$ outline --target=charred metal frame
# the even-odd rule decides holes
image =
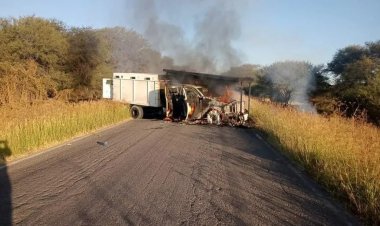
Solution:
[[[225,75],[221,75],[202,73],[193,72],[177,70],[167,69],[162,69],[166,74],[162,75],[165,80],[169,80],[176,83],[181,84],[190,84],[202,86],[207,86],[207,87],[211,84],[218,84],[218,86],[233,85],[238,85],[240,82],[240,113],[243,113],[243,105],[242,107],[243,99],[243,84],[247,81],[249,85],[248,106],[248,116],[250,111],[250,106],[251,86],[253,79],[249,77],[240,77]]]

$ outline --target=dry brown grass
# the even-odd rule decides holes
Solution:
[[[0,140],[6,143],[12,154],[6,158],[9,160],[27,154],[38,149],[50,146],[63,141],[77,135],[84,134],[104,126],[121,121],[129,117],[128,106],[119,103],[108,101],[87,102],[72,104],[56,101],[44,101],[31,105],[14,105],[11,107],[0,107]]]
[[[0,79],[2,83],[0,87],[0,106],[10,105],[22,103],[28,103],[41,100],[46,99],[46,89],[48,85],[47,82],[48,80],[42,76],[39,72],[38,65],[33,61],[29,61],[23,64],[19,63],[0,62]]]
[[[303,113],[290,108],[285,108],[257,101],[253,101],[253,106],[252,111],[258,127],[267,132],[270,136],[272,141],[297,161],[303,165],[307,170],[313,176],[338,198],[345,201],[354,212],[371,224],[380,224],[380,129],[372,125],[356,120],[343,118],[338,116],[324,117],[315,114]]]

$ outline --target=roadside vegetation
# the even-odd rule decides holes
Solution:
[[[61,101],[47,101],[40,103],[36,103],[30,106],[17,106],[1,108],[0,115],[0,139],[9,151],[6,160],[11,160],[30,153],[39,149],[48,147],[76,136],[85,134],[110,124],[117,123],[130,117],[127,105],[109,101],[84,102],[80,103],[65,103]]]
[[[380,41],[368,42],[363,45],[351,45],[338,50],[331,61],[324,65],[313,65],[307,62],[301,61],[291,61],[275,62],[269,66],[251,65],[243,65],[233,68],[225,74],[231,75],[252,77],[255,80],[251,89],[251,94],[259,98],[268,100],[286,105],[298,105],[303,110],[316,112],[323,115],[330,115],[338,113],[342,116],[349,118],[354,117],[360,117],[373,124],[380,126]],[[248,86],[246,90],[248,94]]]
[[[361,120],[343,118],[342,116],[333,115],[326,117],[314,114],[300,112],[295,109],[258,101],[254,99],[252,110],[256,125],[267,134],[271,143],[277,146],[293,159],[299,163],[319,182],[323,185],[339,199],[344,200],[351,209],[370,224],[375,225],[380,224],[380,129]]]
[[[100,29],[68,27],[59,21],[32,16],[16,18],[0,18],[0,152],[0,157],[6,154],[8,160],[42,147],[46,147],[74,136],[88,132],[105,125],[117,122],[129,117],[126,105],[101,101],[101,78],[112,76],[112,72],[134,72],[161,73],[163,68],[194,70],[190,65],[175,65],[174,59],[163,55],[152,46],[141,34],[123,27],[105,28]],[[269,134],[274,142],[278,144],[298,161],[319,181],[338,197],[347,201],[352,209],[372,223],[380,225],[380,156],[380,134],[378,126],[380,125],[380,40],[359,45],[348,46],[337,51],[331,62],[325,65],[316,65],[303,61],[292,61],[276,62],[268,66],[248,64],[233,67],[223,74],[230,76],[244,76],[254,78],[251,94],[258,98],[287,105],[296,102],[306,104],[302,107],[316,110],[321,115],[298,112],[292,109],[256,102],[253,111],[258,126]],[[360,116],[361,121],[351,119]]]
[[[141,72],[160,73],[165,66],[171,64],[170,60],[164,57],[158,52],[152,49],[146,39],[136,32],[122,27],[106,28],[99,29],[68,27],[59,21],[31,16],[16,18],[0,18],[0,80],[3,84],[0,88],[0,106],[24,102],[31,102],[49,99],[59,99],[71,101],[96,100],[101,98],[101,79],[105,77],[111,77],[113,72],[117,71],[124,72]]]
[[[60,21],[30,16],[17,18],[0,18],[0,80],[3,84],[0,88],[0,107],[21,102],[29,103],[42,100],[57,99],[73,102],[92,100],[97,100],[101,98],[101,79],[105,77],[111,77],[114,71],[124,72],[161,73],[163,68],[195,70],[191,65],[175,65],[175,59],[163,55],[151,45],[145,37],[135,31],[122,27],[94,29],[89,27],[82,28],[68,27]],[[380,125],[380,41],[368,42],[363,45],[353,45],[337,50],[331,62],[325,65],[316,65],[303,61],[292,61],[276,62],[267,66],[248,64],[238,65],[223,73],[229,76],[243,76],[252,77],[255,81],[250,92],[255,96],[287,104],[292,102],[305,103],[312,101],[318,113],[328,115],[338,111],[349,117],[365,114],[368,122]]]
[[[10,160],[26,154],[38,149],[52,145],[74,136],[86,133],[103,126],[123,120],[129,117],[129,111],[125,105],[115,103],[100,101],[101,93],[102,77],[112,77],[112,72],[117,71],[158,72],[166,61],[158,52],[153,50],[142,36],[135,32],[121,27],[99,29],[67,27],[61,21],[30,16],[17,18],[0,18],[0,154],[0,159]]]

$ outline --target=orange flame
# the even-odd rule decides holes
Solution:
[[[195,107],[193,103],[191,106],[190,104],[190,109],[189,116],[192,116],[195,110]]]
[[[219,101],[221,102],[228,103],[232,101],[232,98],[233,94],[231,90],[230,86],[225,86],[225,89],[223,95],[218,98]]]

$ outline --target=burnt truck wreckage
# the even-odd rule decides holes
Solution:
[[[234,77],[174,70],[164,69],[164,74],[160,75],[156,74],[136,73],[114,73],[112,79],[103,78],[103,98],[129,103],[132,117],[136,119],[142,118],[147,114],[153,114],[166,120],[175,121],[183,121],[189,124],[204,124],[227,125],[235,126],[244,124],[248,119],[250,104],[249,98],[247,109],[243,100],[243,83],[251,84],[252,78]],[[237,95],[236,87],[241,92]]]

